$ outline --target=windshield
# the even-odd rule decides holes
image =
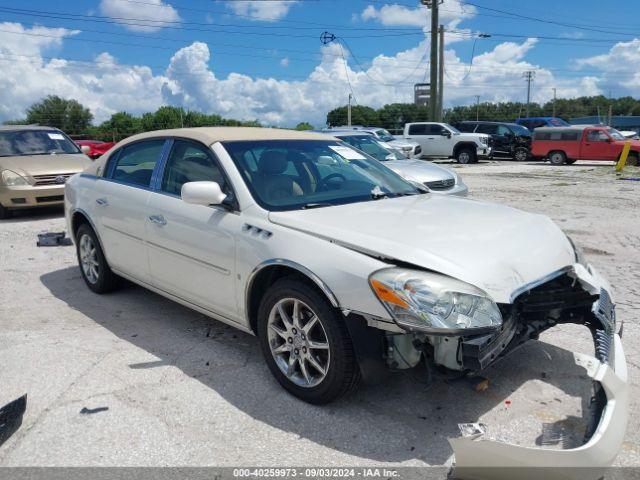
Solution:
[[[605,131],[615,140],[625,140],[626,138],[617,130],[613,128],[609,128]]]
[[[339,136],[340,139],[348,144],[380,161],[385,161],[395,158],[388,158],[390,155],[396,157],[390,150],[386,148],[374,137],[370,135],[346,135],[344,136]]]
[[[391,135],[388,131],[384,129],[379,129],[381,130],[376,130],[376,134],[379,139],[383,141],[387,142],[395,140],[395,137]]]
[[[16,130],[14,131],[0,131],[0,156],[4,157],[9,156],[44,155],[61,153],[78,154],[80,151],[76,144],[58,130]]]
[[[443,124],[445,127],[449,129],[452,133],[457,135],[462,133],[460,131],[456,128],[449,124]]]
[[[570,124],[562,119],[561,118],[553,117],[548,120],[548,123],[553,126],[570,126]]]
[[[523,126],[515,124],[509,124],[509,127],[515,134],[523,136],[531,136],[531,134],[530,130]]]
[[[312,140],[264,140],[260,141],[240,141],[222,142],[231,157],[256,201],[264,208],[271,211],[294,210],[375,200],[381,198],[422,193],[412,185],[374,159],[340,141]]]

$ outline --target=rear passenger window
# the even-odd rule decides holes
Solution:
[[[110,178],[118,181],[136,186],[149,187],[153,171],[158,160],[165,141],[164,139],[154,140],[139,142],[124,148],[117,159],[117,163]]]
[[[415,124],[409,126],[409,135],[426,135],[427,133],[427,125],[423,124]]]
[[[181,195],[181,190],[184,183],[196,181],[213,181],[218,183],[223,191],[227,191],[223,174],[209,149],[202,145],[191,142],[180,140],[174,142],[166,165],[162,182],[161,189],[164,192],[179,196]]]
[[[567,132],[563,132],[561,136],[561,140],[573,141],[577,141],[579,137],[579,136],[578,132],[574,131],[571,131]]]

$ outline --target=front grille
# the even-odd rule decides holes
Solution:
[[[606,363],[613,367],[614,363],[613,348],[614,336],[616,324],[615,313],[615,307],[611,300],[607,291],[601,288],[600,296],[598,302],[593,305],[593,313],[600,322],[602,328],[597,328],[594,333],[595,349],[596,356],[601,362]]]
[[[425,182],[425,185],[431,190],[441,191],[442,190],[447,190],[451,188],[455,185],[455,179],[451,178],[440,180],[437,181]]]
[[[522,294],[515,300],[521,312],[544,312],[556,309],[563,309],[587,307],[591,308],[594,303],[598,300],[598,295],[592,295],[581,287],[580,283],[566,274],[551,281],[536,287],[529,291]]]
[[[36,186],[47,185],[60,185],[65,183],[74,173],[63,173],[65,174],[41,175],[35,175],[34,177]]]
[[[56,195],[58,196],[53,196],[37,197],[36,199],[37,203],[41,203],[56,202],[64,201],[64,195]]]

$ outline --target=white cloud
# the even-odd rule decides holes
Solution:
[[[288,67],[290,62],[289,58],[287,57],[285,57],[281,59],[279,63],[280,63],[280,65],[284,67]]]
[[[617,43],[607,53],[577,60],[575,64],[580,69],[587,67],[601,71],[600,78],[597,82],[598,86],[604,91],[615,90],[618,95],[624,94],[637,96],[640,91],[640,39],[637,38],[630,41]]]
[[[363,21],[376,21],[386,26],[413,26],[426,28],[430,28],[431,16],[431,10],[424,6],[419,6],[414,8],[401,5],[395,4],[385,4],[378,8],[373,5],[369,5],[361,12],[360,16]],[[459,0],[453,0],[446,3],[446,8],[442,7],[439,12],[439,22],[450,28],[457,26],[462,20],[471,18],[475,16],[476,10],[473,6],[462,5]]]
[[[423,39],[413,47],[392,55],[377,55],[363,72],[348,55],[346,69],[338,44],[330,44],[320,48],[320,60],[307,77],[297,81],[252,77],[239,73],[222,76],[218,74],[216,51],[199,41],[176,51],[163,74],[155,74],[145,65],[124,65],[107,52],[100,53],[90,65],[59,59],[47,59],[65,38],[78,32],[40,27],[25,30],[20,24],[2,23],[0,27],[0,58],[6,57],[11,68],[0,69],[0,120],[20,118],[31,104],[49,94],[76,99],[91,109],[99,123],[121,109],[136,114],[154,110],[164,104],[180,105],[186,108],[243,120],[257,119],[265,124],[292,126],[303,120],[321,127],[329,110],[346,103],[351,87],[359,104],[379,107],[388,103],[413,101],[413,83],[422,81],[427,69],[426,61],[420,64],[428,47],[428,39]],[[519,42],[504,42],[483,53],[481,41],[470,72],[467,58],[461,60],[452,48],[445,49],[446,67],[445,105],[472,103],[477,93],[483,101],[525,101],[526,85],[521,73],[533,69],[536,73],[532,92],[534,101],[546,101],[552,97],[552,86],[563,97],[599,94],[604,87],[595,76],[589,75],[558,78],[549,70],[527,61],[527,57],[537,45],[535,38]],[[640,70],[640,39],[616,45],[608,54],[581,60],[580,66],[607,70],[615,67],[632,76]],[[42,37],[1,33],[2,29],[50,36]],[[640,78],[627,85],[636,95],[640,89]]]
[[[112,18],[130,30],[147,32],[159,30],[165,25],[163,22],[173,22],[180,21],[180,17],[176,9],[170,5],[165,3],[161,0],[146,0],[146,2],[154,5],[142,5],[124,0],[101,0],[100,5],[100,10],[102,14]],[[135,20],[124,20],[126,19],[137,19]]]
[[[119,110],[126,110],[140,113],[157,108],[162,103],[161,86],[167,80],[160,76],[154,76],[150,68],[143,66],[122,66],[106,51],[95,58],[96,63],[89,64],[54,58],[48,59],[44,57],[51,49],[60,46],[64,38],[79,33],[75,31],[37,27],[26,29],[22,25],[5,22],[0,24],[0,75],[0,120],[23,118],[28,107],[45,96],[52,94],[76,99],[91,109],[97,120],[103,120]],[[47,36],[17,35],[5,31],[14,31]]]
[[[227,3],[227,6],[233,10],[236,14],[248,16],[255,20],[272,22],[277,21],[283,18],[288,14],[289,10],[297,1],[295,0],[271,0],[267,1],[261,0],[234,0]]]

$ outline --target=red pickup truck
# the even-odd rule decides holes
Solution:
[[[627,140],[631,142],[631,148],[628,159],[628,164],[637,166],[640,155],[640,140],[628,140],[616,130],[606,126],[574,125],[566,127],[542,127],[534,129],[531,151],[532,157],[540,159],[547,159],[553,164],[559,165],[567,163],[571,164],[578,160],[590,160],[617,161]]]

